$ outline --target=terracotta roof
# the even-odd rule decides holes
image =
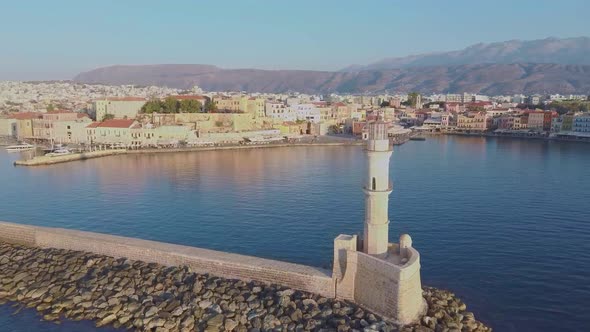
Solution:
[[[97,127],[106,128],[129,128],[134,124],[135,120],[131,119],[109,119],[111,120],[106,120],[100,123]]]
[[[197,95],[178,95],[174,96],[170,96],[178,100],[203,100],[207,99],[203,96]]]
[[[109,97],[104,99],[111,101],[146,101],[146,99],[145,98],[137,97]]]
[[[68,110],[55,110],[53,111],[47,111],[46,114],[66,114],[73,113],[72,111]]]
[[[42,113],[30,112],[25,112],[23,113],[15,113],[10,115],[9,117],[14,119],[21,120],[31,119],[38,118],[42,118]]]
[[[86,125],[86,128],[95,128],[97,127],[102,123],[98,122],[94,122],[90,123],[87,127]]]
[[[85,113],[77,113],[77,118],[79,119],[87,117],[89,117],[89,115]]]

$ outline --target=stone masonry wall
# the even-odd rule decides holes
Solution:
[[[413,322],[421,316],[425,310],[425,304],[420,294],[421,290],[420,277],[419,272],[409,276],[403,274],[400,268],[384,261],[361,252],[349,252],[347,254],[351,266],[356,266],[356,276],[354,280],[354,298],[356,302],[365,306],[384,316],[403,324],[407,324]],[[419,267],[419,260],[415,264]]]
[[[209,273],[226,278],[233,278],[248,281],[252,280],[268,283],[275,283],[296,289],[313,293],[328,297],[335,297],[335,288],[329,271],[318,268],[242,255],[228,253],[198,248],[137,239],[94,233],[54,228],[39,227],[0,222],[0,241],[44,248],[55,248],[90,252],[117,257],[121,257],[166,265],[188,265],[197,273]]]

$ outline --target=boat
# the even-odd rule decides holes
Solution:
[[[421,137],[418,136],[414,137],[410,137],[409,139],[413,141],[425,141],[426,139],[425,137]]]
[[[22,143],[15,145],[7,146],[6,149],[9,152],[16,152],[33,150],[35,147],[36,146],[26,143]]]
[[[66,148],[59,148],[50,153],[47,153],[45,156],[53,157],[67,155],[72,154],[73,152]]]
[[[62,144],[53,144],[53,142],[52,141],[51,147],[43,149],[44,152],[47,153],[55,152],[56,151],[64,148],[66,147]]]

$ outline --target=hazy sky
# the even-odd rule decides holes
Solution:
[[[336,70],[354,63],[365,64],[387,57],[459,49],[478,42],[490,42],[514,39],[537,39],[549,37],[576,37],[590,34],[590,0],[434,0],[430,1],[364,0],[349,1],[313,0],[253,0],[217,1],[83,0],[0,0],[0,80],[69,79],[79,72],[113,64],[190,63],[212,64],[227,68],[240,68]]]

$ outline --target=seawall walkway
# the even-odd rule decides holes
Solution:
[[[428,313],[418,323],[403,327],[394,325],[356,304],[334,298],[334,288],[330,272],[319,268],[198,248],[96,233],[0,222],[0,303],[17,302],[37,310],[45,320],[58,321],[63,318],[75,320],[94,320],[97,326],[108,325],[142,331],[273,331],[277,330],[298,331],[388,331],[421,332],[449,330],[486,332],[491,330],[466,311],[466,305],[449,292],[425,287],[423,295],[429,306]]]

